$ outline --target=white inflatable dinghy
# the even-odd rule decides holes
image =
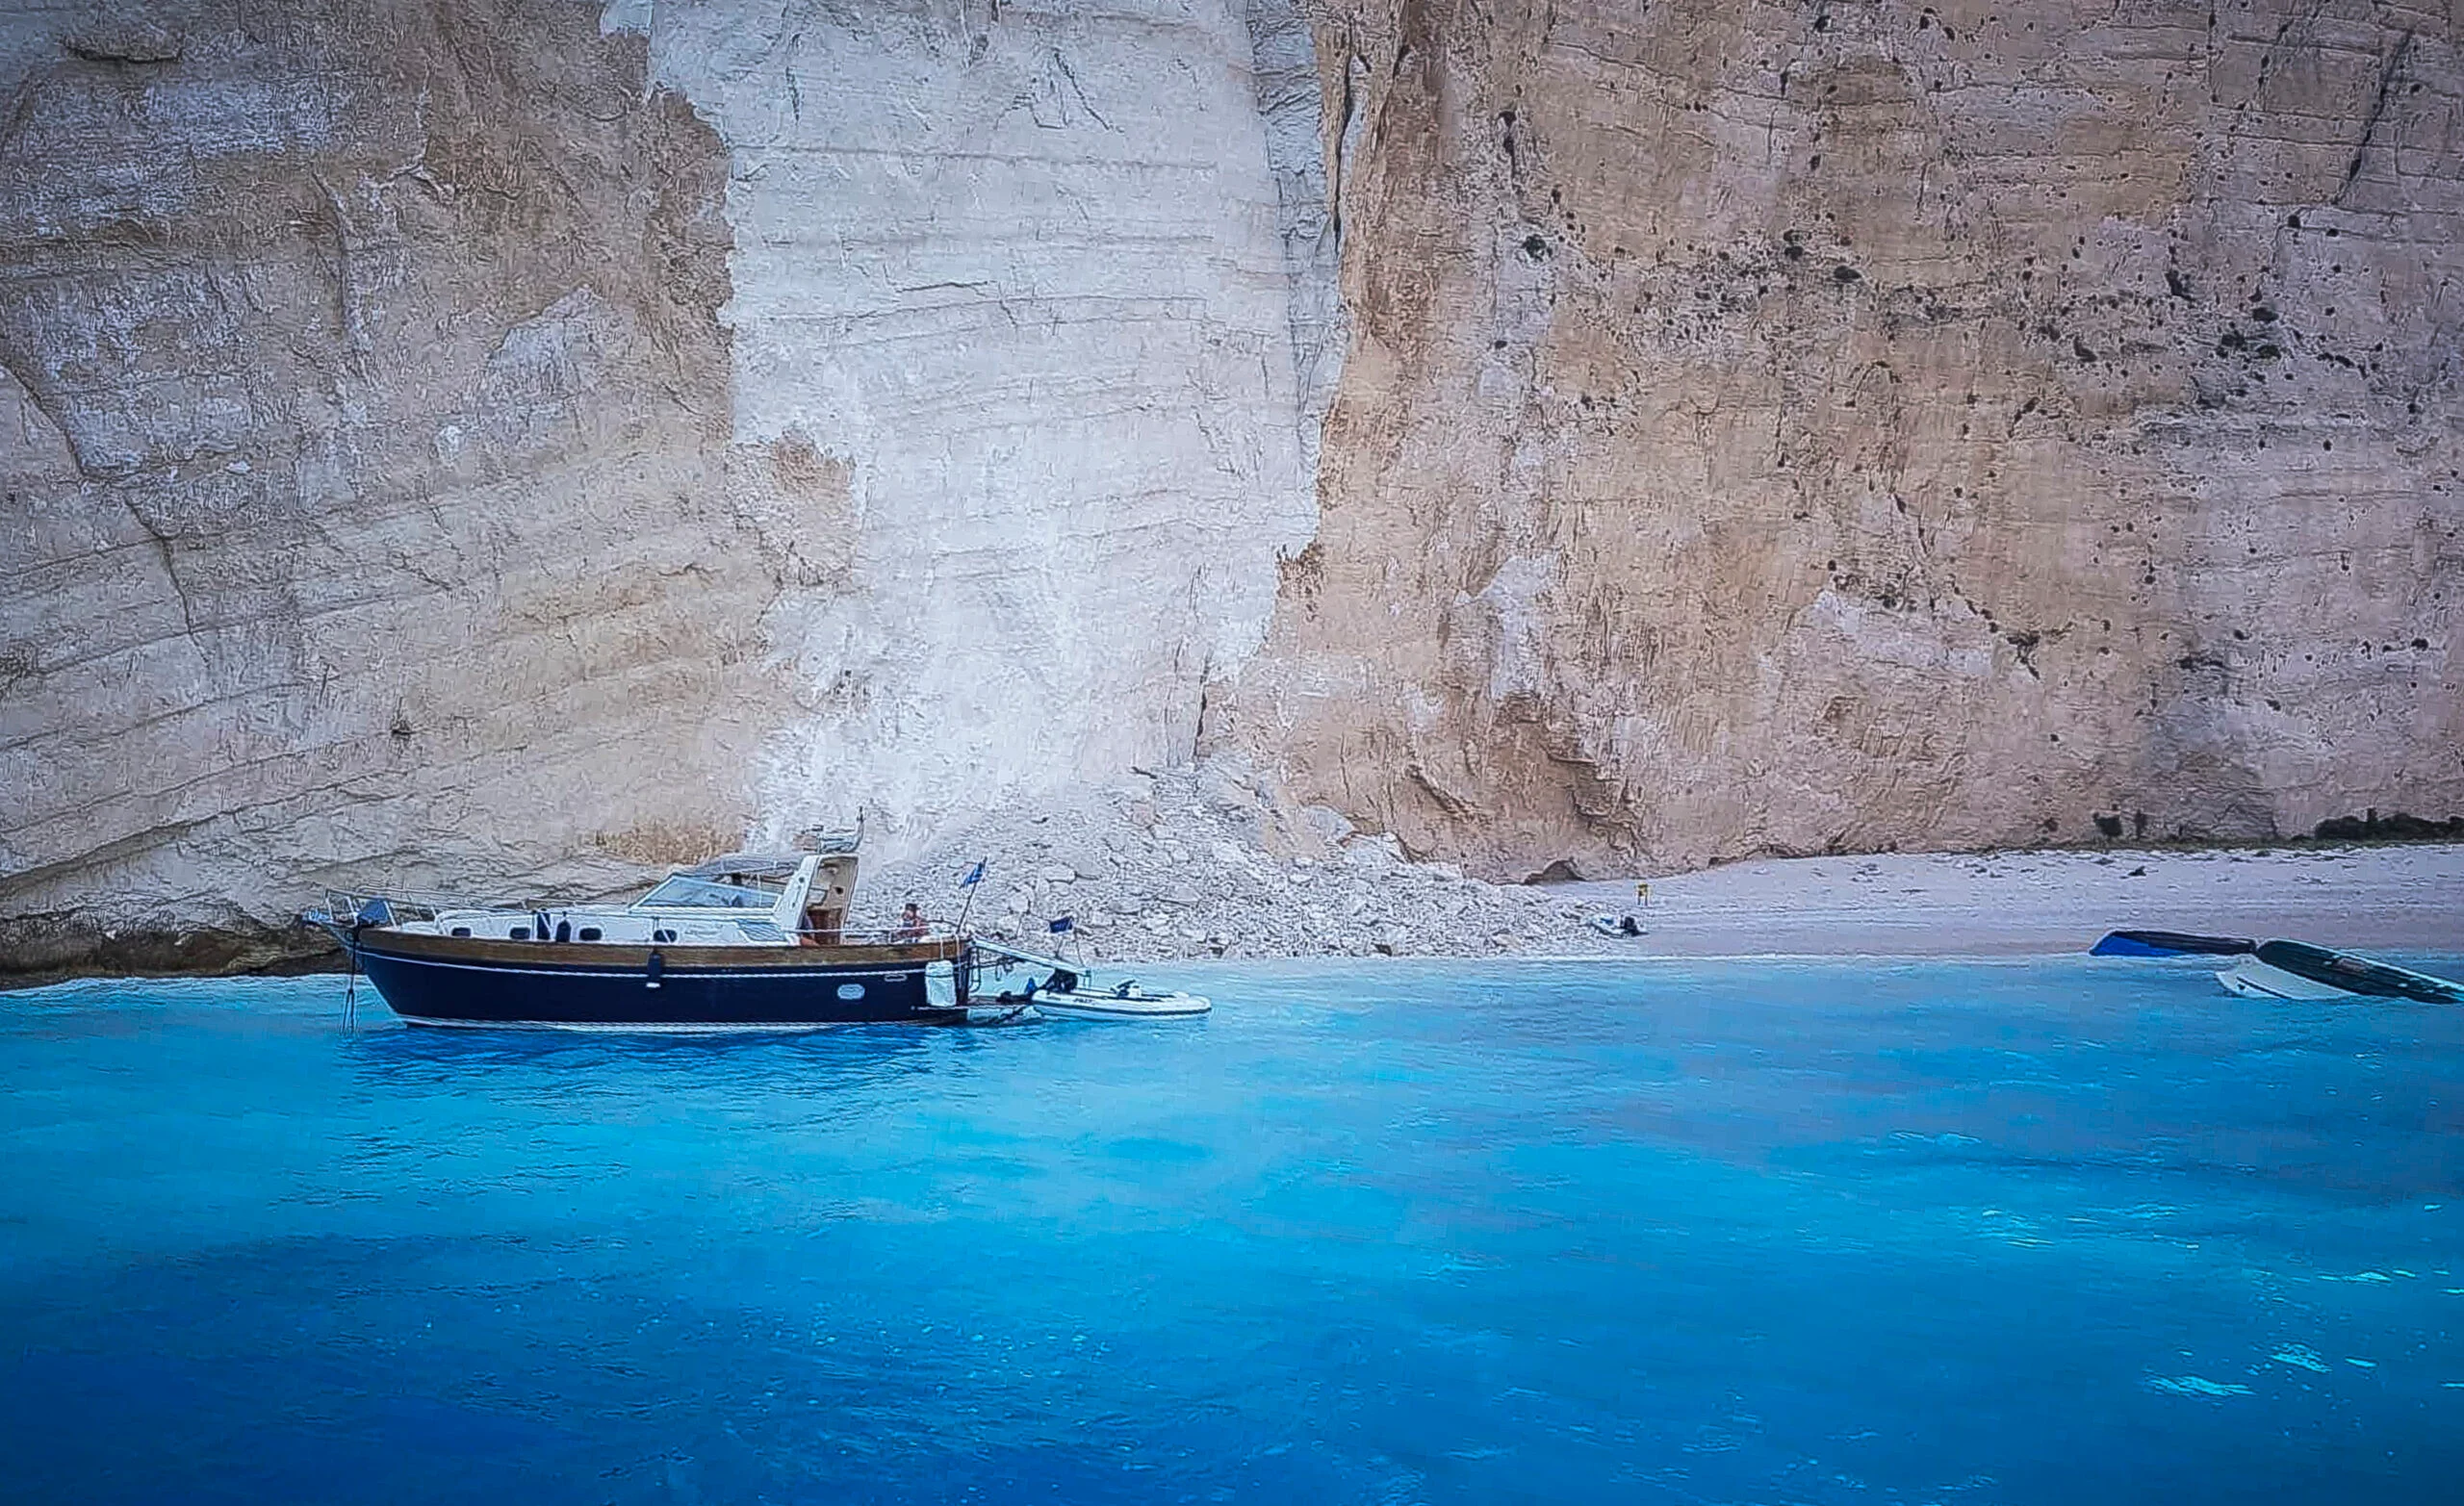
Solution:
[[[1202,1015],[1212,1010],[1210,999],[1181,991],[1160,993],[1141,988],[1133,979],[1106,985],[1093,980],[1082,965],[979,939],[975,949],[991,963],[982,968],[982,974],[1000,974],[1020,966],[1043,972],[1046,977],[1023,989],[1007,988],[994,992],[979,981],[975,990],[988,1008],[1032,1007],[1038,1014],[1092,1018],[1147,1018]]]
[[[1107,987],[1082,985],[1072,988],[1037,987],[1028,997],[1040,1013],[1094,1018],[1140,1018],[1200,1015],[1211,1011],[1211,1000],[1182,991],[1158,994],[1140,988],[1133,981]]]

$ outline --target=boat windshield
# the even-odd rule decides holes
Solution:
[[[665,880],[636,903],[635,907],[671,907],[769,909],[777,903],[777,896],[757,889],[677,874]]]

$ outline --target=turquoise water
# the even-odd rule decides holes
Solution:
[[[0,998],[0,1489],[14,1502],[523,1501],[2016,1502],[2455,1499],[2464,1455],[2464,1012],[2405,1004],[2285,1005],[2232,999],[2193,964],[2077,959],[2020,964],[1220,965],[1176,972],[1219,1001],[1207,1020],[714,1038],[491,1035],[338,1027],[339,981],[86,984]]]

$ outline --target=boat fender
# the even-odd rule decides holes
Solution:
[[[646,987],[653,989],[661,988],[664,966],[664,958],[662,953],[654,948],[649,953],[646,968]]]

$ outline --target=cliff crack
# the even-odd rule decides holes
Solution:
[[[1055,65],[1064,79],[1065,79],[1080,107],[1105,129],[1117,132],[1117,128],[1099,111],[1093,105],[1074,69],[1060,49],[1054,48],[1051,55]]]
[[[2374,100],[2342,182],[2329,202],[2341,206],[2358,179],[2406,61],[2416,34],[2408,30],[2402,34],[2383,64]]]
[[[337,263],[336,288],[338,319],[353,370],[364,377],[364,357],[371,347],[370,338],[358,311],[352,292],[354,273],[350,222],[344,199],[321,172],[311,174],[326,197],[334,217]]]
[[[178,599],[187,634],[193,642],[197,629],[192,601],[175,567],[173,549],[169,538],[127,497],[119,496],[122,506],[154,544],[167,580]]]

